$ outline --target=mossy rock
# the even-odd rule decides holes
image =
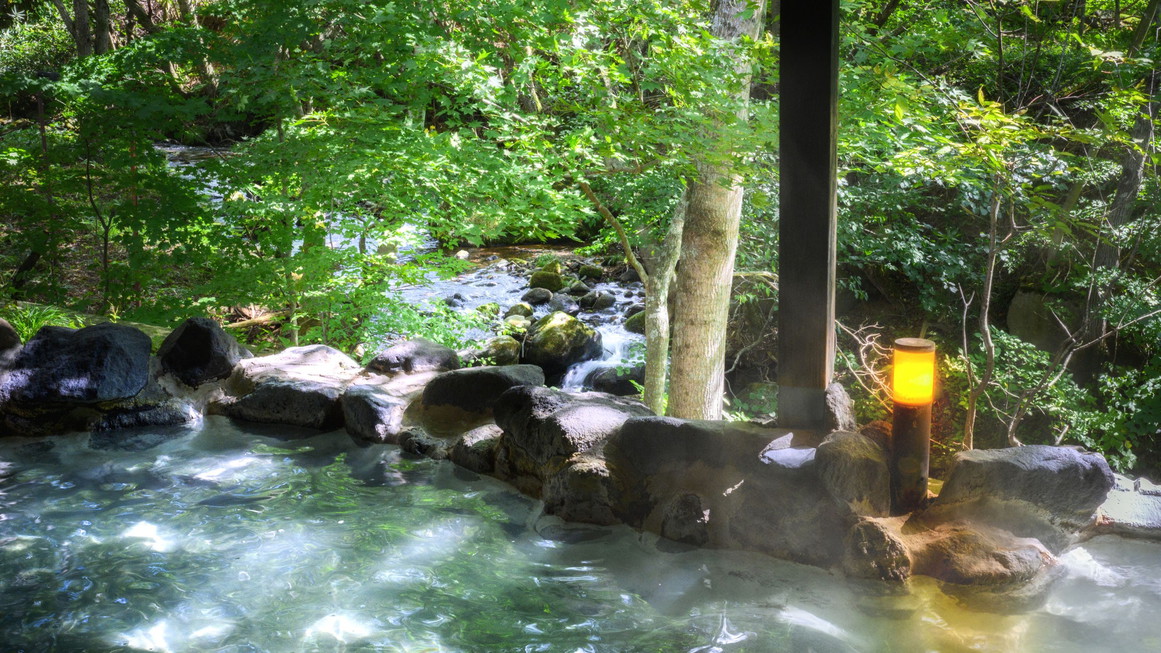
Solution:
[[[553,380],[564,374],[569,366],[579,362],[596,358],[603,352],[600,333],[567,313],[558,311],[542,318],[533,324],[525,341],[524,362],[537,365],[544,369],[546,377]]]
[[[529,284],[530,288],[541,288],[546,289],[555,293],[564,287],[564,281],[562,277],[559,273],[545,270],[536,270],[531,276]]]
[[[520,332],[526,331],[532,324],[530,317],[521,315],[511,315],[506,317],[504,321],[507,326]]]
[[[497,336],[487,341],[484,345],[481,356],[492,361],[493,366],[512,365],[519,363],[521,348],[520,342],[510,336]]]
[[[516,304],[509,308],[507,312],[504,315],[505,318],[510,317],[514,315],[526,317],[530,317],[534,314],[534,310],[530,304],[526,302],[522,302]]]
[[[624,326],[626,330],[632,333],[645,335],[646,329],[645,312],[643,311],[634,314],[625,320]]]
[[[554,260],[541,266],[540,271],[544,271],[559,275],[563,273],[563,268],[562,263],[558,260]]]
[[[600,266],[589,264],[582,264],[578,271],[578,276],[583,279],[601,279],[604,275],[604,269]]]
[[[497,302],[491,302],[482,305],[476,308],[476,311],[482,315],[490,317],[498,317],[502,308]]]

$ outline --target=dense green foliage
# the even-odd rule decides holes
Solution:
[[[616,240],[579,188],[584,181],[638,242],[661,235],[692,165],[725,156],[744,175],[748,193],[737,266],[771,274],[777,264],[777,13],[771,12],[763,38],[743,46],[756,67],[748,122],[735,120],[733,52],[708,34],[709,3],[693,0],[535,0],[470,4],[339,0],[209,0],[149,5],[151,16],[117,25],[109,53],[80,56],[50,3],[24,3],[0,34],[0,90],[8,116],[0,128],[0,258],[5,294],[166,324],[191,314],[225,315],[253,305],[273,314],[276,338],[354,346],[393,332],[422,331],[450,343],[460,336],[448,314],[424,314],[398,301],[389,290],[455,264],[440,252],[411,256],[417,232],[449,245],[571,238],[605,252]],[[871,344],[921,332],[940,343],[945,392],[936,414],[942,447],[957,449],[972,388],[978,388],[977,445],[1067,441],[1102,449],[1121,467],[1156,468],[1161,461],[1160,309],[1161,213],[1151,134],[1141,130],[1156,117],[1154,2],[997,0],[988,2],[850,0],[843,3],[839,166],[842,381],[855,391],[862,420],[884,417],[882,358]],[[1042,298],[1050,332],[1057,316],[1069,331],[1037,350],[1008,319],[1018,293]],[[196,166],[171,167],[155,142],[232,144],[227,153]],[[739,302],[764,305],[774,294],[770,284],[743,282],[736,288]],[[749,407],[759,390],[738,388],[737,406]],[[1145,154],[1139,179],[1128,173],[1133,151]],[[139,3],[111,3],[118,17]]]

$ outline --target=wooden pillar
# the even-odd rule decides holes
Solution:
[[[790,428],[824,428],[826,420],[825,390],[832,377],[835,345],[834,308],[835,286],[837,77],[839,0],[784,0],[781,4],[780,101],[780,178],[778,368],[779,398],[779,425]]]

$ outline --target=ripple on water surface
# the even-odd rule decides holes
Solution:
[[[0,634],[5,650],[289,651],[294,650],[475,651],[734,651],[1161,650],[1153,623],[1161,605],[1157,544],[1100,537],[1061,557],[1064,571],[1040,609],[1015,616],[967,610],[922,579],[905,588],[846,581],[823,571],[742,553],[657,548],[655,538],[627,530],[570,525],[539,515],[538,504],[491,479],[478,477],[444,462],[410,459],[391,446],[356,448],[342,432],[286,441],[242,429],[220,418],[208,418],[205,424],[144,452],[93,451],[79,434],[38,442],[10,440],[0,443],[6,473],[0,488]]]

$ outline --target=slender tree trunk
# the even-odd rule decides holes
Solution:
[[[1158,12],[1161,7],[1161,0],[1150,0],[1144,11],[1140,22],[1134,32],[1132,41],[1127,51],[1128,56],[1132,56],[1142,47],[1157,16]]]
[[[666,404],[666,388],[668,376],[669,349],[671,336],[668,300],[670,287],[681,251],[685,218],[688,209],[689,187],[684,191],[672,218],[665,239],[649,258],[651,271],[645,282],[646,359],[645,366],[644,403],[657,414],[663,414]]]
[[[672,379],[670,386],[668,411],[670,415],[690,419],[720,419],[722,412],[726,328],[743,194],[740,177],[727,164],[703,162],[697,164],[698,179],[690,185],[688,206],[681,247],[682,266],[677,277],[677,296],[673,326]],[[764,0],[759,0],[754,7],[744,0],[719,0],[710,32],[721,40],[735,42],[744,37],[757,38],[764,16]],[[744,79],[739,88],[737,120],[744,123],[748,116],[749,62],[739,60],[734,63]]]
[[[1122,171],[1114,197],[1104,218],[1093,258],[1093,269],[1095,273],[1119,269],[1121,249],[1116,240],[1116,232],[1130,222],[1143,179],[1146,161],[1154,136],[1154,119],[1157,109],[1157,103],[1148,103],[1137,118],[1131,133],[1132,144],[1122,159]],[[1086,302],[1084,325],[1081,330],[1081,341],[1100,340],[1108,327],[1104,312],[1110,290],[1107,282],[1098,278],[1090,285]],[[1076,357],[1074,371],[1079,381],[1083,383],[1090,381],[1095,377],[1104,356],[1103,346],[1087,348]]]
[[[90,23],[88,0],[74,0],[73,5],[73,33],[74,41],[77,47],[79,57],[85,57],[93,54],[93,42]]]
[[[985,367],[978,379],[974,380],[969,355],[969,341],[966,328],[967,308],[965,300],[964,325],[964,355],[970,386],[965,410],[963,444],[965,450],[974,449],[974,429],[976,420],[978,401],[991,383],[995,365],[995,349],[990,330],[990,311],[991,297],[999,253],[1007,238],[1001,241],[998,235],[998,229],[1001,206],[1001,189],[998,182],[989,208],[989,239],[978,325],[985,351]]]
[[[93,48],[95,54],[104,54],[112,51],[112,28],[108,0],[94,0],[93,23]]]

